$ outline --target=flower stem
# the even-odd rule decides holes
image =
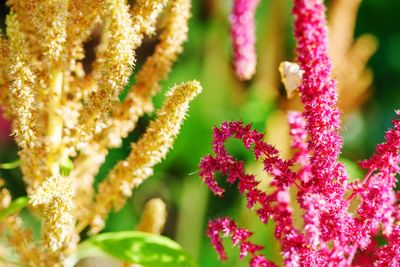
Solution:
[[[20,160],[18,159],[11,162],[5,163],[0,163],[0,169],[11,170],[9,169],[14,169],[20,166]]]

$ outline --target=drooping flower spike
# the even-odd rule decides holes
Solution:
[[[238,228],[235,222],[226,218],[221,218],[214,221],[209,221],[208,227],[207,234],[211,241],[215,249],[218,253],[221,260],[226,260],[227,257],[222,244],[222,240],[219,233],[223,233],[224,237],[230,236],[233,244],[233,246],[240,246],[240,259],[250,254],[252,258],[250,262],[250,267],[273,267],[276,265],[269,261],[263,256],[257,253],[264,248],[262,246],[256,245],[247,240],[252,234],[252,233],[247,230],[243,228]]]
[[[99,184],[99,190],[91,208],[91,215],[88,219],[91,226],[91,233],[96,233],[103,229],[108,213],[113,209],[118,210],[122,208],[126,201],[126,199],[132,195],[132,190],[137,187],[153,173],[153,167],[164,159],[167,153],[172,146],[175,139],[179,133],[181,124],[185,117],[191,101],[202,91],[202,87],[198,81],[191,81],[174,86],[171,90],[167,92],[167,97],[163,106],[157,113],[157,119],[151,122],[143,136],[135,143],[131,145],[132,150],[125,161],[120,161],[108,174],[106,179]],[[147,151],[145,154],[141,151]]]
[[[200,163],[200,175],[207,186],[216,194],[221,196],[224,191],[215,180],[215,173],[226,175],[229,183],[238,182],[239,193],[246,195],[248,209],[257,206],[257,214],[265,224],[270,218],[275,221],[275,237],[280,241],[283,259],[286,266],[353,266],[371,250],[376,256],[372,261],[373,266],[399,266],[399,207],[395,195],[396,177],[400,169],[400,112],[393,121],[394,128],[388,131],[385,138],[386,142],[377,146],[376,154],[360,165],[368,170],[363,180],[349,183],[344,165],[337,160],[342,148],[342,140],[339,134],[340,124],[340,114],[337,108],[336,84],[332,78],[331,65],[327,49],[327,31],[324,6],[322,0],[294,0],[294,30],[297,43],[297,61],[303,73],[299,89],[305,112],[291,112],[288,117],[294,155],[288,160],[281,159],[277,150],[263,141],[263,135],[251,129],[251,125],[244,125],[240,122],[223,123],[220,128],[214,129],[213,149],[215,156],[208,155]],[[254,175],[244,173],[244,162],[235,160],[224,148],[224,144],[230,138],[241,139],[246,149],[252,149],[256,159],[262,159],[264,163],[264,170],[273,177],[270,185],[274,190],[269,195],[260,189]],[[209,223],[208,236],[222,259],[226,258],[218,235],[219,231],[228,235],[236,232],[236,225],[226,219],[221,219]],[[296,200],[302,212],[303,229],[297,229],[292,222],[292,211],[289,191],[292,186],[297,188]],[[369,246],[377,236],[382,236],[387,242],[387,246]],[[358,198],[359,204],[357,210],[350,209],[350,203],[354,198]],[[251,263],[260,253],[250,253],[252,258]],[[241,255],[246,255],[247,249],[241,247]],[[254,266],[266,266],[264,262]]]

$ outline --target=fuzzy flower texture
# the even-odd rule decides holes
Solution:
[[[240,122],[227,122],[214,130],[213,150],[216,156],[206,156],[200,163],[200,175],[207,186],[217,195],[222,196],[224,192],[215,179],[215,174],[220,173],[226,176],[230,184],[236,183],[241,194],[245,195],[248,208],[254,208],[261,221],[265,223],[271,218],[275,224],[275,238],[281,243],[281,253],[285,266],[400,266],[400,205],[395,193],[396,177],[400,170],[400,110],[393,121],[394,127],[386,133],[385,142],[377,146],[375,154],[369,159],[361,162],[360,166],[366,170],[366,176],[362,179],[350,182],[343,164],[339,162],[338,158],[342,148],[342,140],[339,134],[340,126],[340,114],[337,107],[336,83],[331,77],[331,62],[328,57],[327,44],[327,32],[324,3],[320,0],[294,0],[294,32],[297,43],[297,61],[304,73],[299,88],[305,112],[289,112],[288,117],[294,155],[288,160],[280,158],[278,150],[263,141],[263,135]],[[276,266],[259,252],[264,248],[249,242],[251,232],[237,226],[233,219],[221,218],[209,222],[207,234],[222,260],[227,258],[222,243],[221,234],[225,237],[230,237],[234,246],[240,246],[240,257],[251,256],[250,266]],[[244,162],[237,160],[225,150],[224,144],[231,137],[242,141],[246,149],[253,151],[255,159],[263,161],[265,172],[273,177],[271,184],[272,193],[267,193],[261,190],[255,176],[244,172]],[[296,200],[302,212],[303,228],[295,227],[291,192],[296,192]]]
[[[122,208],[133,190],[152,175],[154,166],[163,160],[172,147],[187,113],[190,103],[202,90],[200,83],[196,81],[184,82],[173,87],[166,95],[164,104],[157,110],[157,115],[137,141],[132,143],[129,155],[114,166],[97,187],[95,177],[106,158],[109,150],[121,146],[122,142],[135,128],[140,117],[154,111],[153,97],[161,91],[161,82],[167,79],[174,63],[183,50],[183,42],[187,39],[188,23],[191,12],[191,0],[138,0],[131,4],[124,0],[66,1],[62,0],[40,1],[7,0],[10,12],[6,18],[6,32],[0,32],[0,105],[5,116],[12,121],[13,135],[19,147],[20,166],[29,201],[29,209],[42,221],[40,245],[34,240],[31,229],[25,226],[17,211],[0,222],[1,238],[6,237],[10,246],[4,249],[0,243],[0,259],[8,260],[16,254],[19,265],[28,266],[66,266],[70,257],[76,253],[82,231],[88,231],[93,235],[104,229],[108,213]],[[166,219],[166,208],[161,200],[154,200],[146,208],[138,229],[156,234],[161,232]],[[137,50],[148,35],[159,40],[152,54],[148,56],[140,68],[135,68]],[[0,212],[13,206],[9,190],[0,183]],[[99,46],[85,48],[85,43],[92,39],[99,39]],[[135,83],[128,83],[130,77],[134,77]],[[96,54],[91,60],[91,52]],[[127,93],[122,100],[123,91]]]
[[[255,72],[256,66],[255,37],[255,22],[254,18],[256,9],[260,0],[234,0],[231,18],[231,34],[234,58],[234,69],[237,76],[240,80],[249,80]]]

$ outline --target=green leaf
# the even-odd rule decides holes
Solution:
[[[124,232],[106,233],[97,235],[90,239],[90,242],[108,254],[123,261],[130,263],[139,264],[145,267],[194,267],[198,266],[194,260],[185,252],[183,250],[179,244],[168,238],[163,236],[147,233],[135,231],[128,231]]]
[[[360,179],[365,176],[364,175],[363,171],[356,163],[346,158],[342,157],[341,156],[340,161],[344,164],[349,176],[349,180],[352,182],[356,180],[356,179]]]
[[[16,168],[20,165],[20,161],[18,158],[17,160],[7,163],[0,163],[0,169],[12,169]]]
[[[28,197],[21,197],[16,199],[12,202],[10,204],[8,207],[0,211],[0,219],[4,218],[14,213],[16,213],[28,205],[29,201]]]

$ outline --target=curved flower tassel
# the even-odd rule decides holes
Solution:
[[[145,134],[135,143],[131,145],[132,149],[131,153],[125,160],[118,163],[110,172],[104,181],[100,183],[98,193],[92,208],[92,215],[90,219],[92,233],[96,233],[104,227],[104,220],[112,209],[117,210],[121,208],[125,202],[126,198],[131,196],[132,190],[137,187],[152,174],[154,166],[160,162],[166,156],[179,132],[182,123],[187,113],[189,102],[193,100],[202,90],[200,83],[196,81],[192,81],[177,85],[167,93],[167,98],[162,108],[157,113],[157,119],[151,122],[147,129]]]
[[[255,23],[254,16],[259,0],[235,0],[233,4],[233,8],[231,16],[231,35],[233,47],[234,59],[234,67],[237,77],[241,80],[249,80],[254,75],[256,67],[255,36]]]
[[[231,236],[230,237],[234,246],[240,246],[240,258],[243,258],[249,254],[251,255],[250,267],[272,267],[276,265],[267,260],[264,256],[258,255],[256,254],[264,247],[251,243],[248,239],[253,233],[243,228],[238,228],[235,222],[227,218],[220,218],[214,221],[210,221],[208,224],[207,236],[211,239],[211,243],[219,255],[220,259],[225,261],[228,258],[224,249],[220,235],[220,233],[223,233],[225,237]]]

